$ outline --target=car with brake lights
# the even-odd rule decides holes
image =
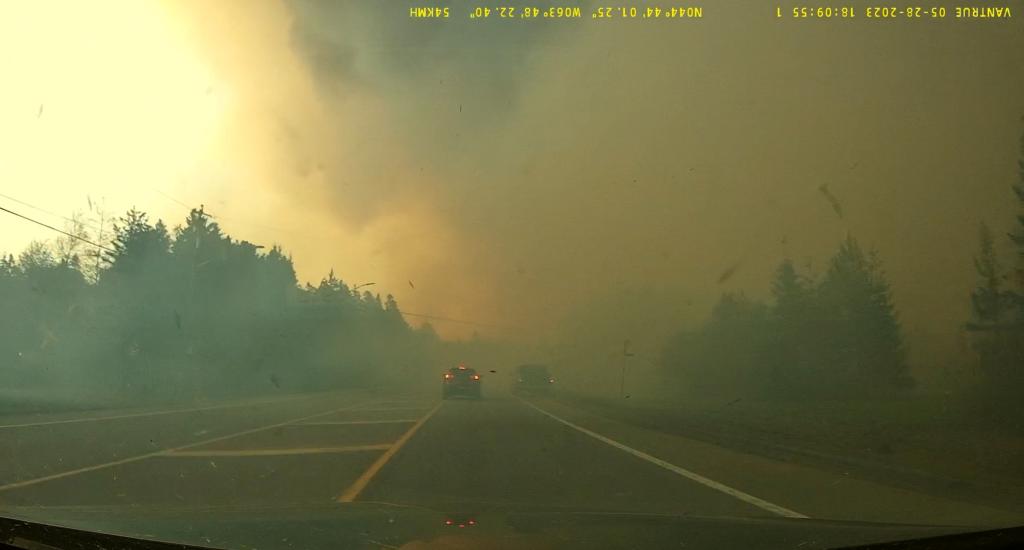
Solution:
[[[461,364],[456,367],[451,368],[446,371],[443,376],[443,388],[442,392],[444,400],[456,396],[467,397],[477,399],[482,398],[481,379],[480,374],[474,369]]]

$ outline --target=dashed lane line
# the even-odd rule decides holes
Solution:
[[[386,450],[392,446],[389,442],[382,444],[376,444],[333,447],[303,448],[261,449],[215,450],[206,450],[180,451],[165,453],[165,457],[252,457],[296,455],[361,452]]]
[[[394,443],[335,500],[344,503],[353,502],[366,487],[373,478],[387,463],[436,412],[444,403],[439,403],[420,419]]]

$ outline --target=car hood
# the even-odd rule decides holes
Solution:
[[[392,548],[415,549],[454,548],[512,549],[581,548],[762,548],[828,548],[935,536],[979,530],[968,526],[929,526],[765,517],[751,518],[662,515],[517,507],[490,508],[478,505],[450,506],[447,511],[388,503],[366,502],[302,507],[255,506],[159,508],[143,507],[25,507],[0,509],[0,513],[9,518],[88,531],[211,548],[243,548],[267,550],[338,548]]]

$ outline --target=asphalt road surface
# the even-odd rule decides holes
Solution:
[[[553,398],[489,395],[481,400],[439,400],[437,395],[384,396],[350,391],[175,408],[104,411],[71,414],[0,417],[0,513],[82,508],[196,508],[237,505],[345,506],[349,503],[378,503],[443,510],[464,517],[501,509],[545,509],[746,518],[805,518],[902,523],[989,526],[1024,524],[1020,513],[890,487],[858,478],[855,472],[836,473],[730,450],[687,438],[647,430],[583,412]]]

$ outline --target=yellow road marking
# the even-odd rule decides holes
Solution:
[[[381,456],[348,487],[336,500],[343,503],[353,502],[366,487],[372,479],[383,467],[404,445],[437,410],[442,406],[443,402],[438,404],[419,420],[384,452]]]
[[[375,412],[398,411],[424,410],[428,407],[420,406],[418,407],[397,407],[375,408],[366,408],[354,409],[360,412]]]
[[[296,455],[330,453],[342,453],[386,450],[390,448],[391,444],[385,443],[383,444],[376,444],[334,447],[308,448],[260,449],[218,450],[207,450],[179,451],[165,454],[170,457],[224,457],[273,456]]]
[[[75,469],[35,478],[0,485],[0,492],[28,486],[102,469],[143,460],[205,445],[241,436],[259,432],[336,413],[354,408],[363,403],[359,403],[295,419],[208,439],[193,443],[104,463]]]
[[[367,420],[345,421],[332,421],[310,422],[305,422],[300,424],[296,424],[293,426],[323,426],[346,425],[360,425],[383,424],[415,423],[419,419],[397,419],[395,420]]]

